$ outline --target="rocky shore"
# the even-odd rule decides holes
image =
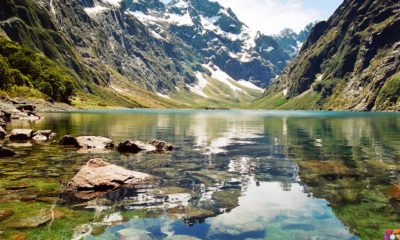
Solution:
[[[91,159],[81,169],[68,185],[63,194],[66,198],[81,201],[87,201],[124,187],[134,187],[149,184],[154,184],[160,180],[145,173],[132,171],[109,163],[101,159]],[[43,118],[37,113],[38,107],[30,102],[22,101],[13,99],[9,99],[2,97],[0,105],[0,158],[4,158],[18,156],[18,147],[22,144],[28,144],[32,145],[38,143],[49,142],[57,135],[50,130],[17,129],[7,129],[7,122],[18,120],[34,121]],[[72,147],[78,149],[78,153],[91,153],[100,150],[106,153],[114,150],[116,146],[112,140],[108,138],[100,136],[81,136],[77,137],[66,135],[59,140],[60,146],[67,147]],[[167,142],[153,139],[146,143],[139,141],[128,140],[120,143],[116,149],[119,153],[131,153],[148,152],[161,153],[171,151],[174,147]],[[59,107],[52,105],[52,110],[67,110]],[[39,105],[42,111],[44,105]]]
[[[3,110],[8,110],[8,111],[17,109],[18,106],[23,105],[30,105],[35,106],[36,110],[36,111],[40,112],[55,111],[65,111],[80,110],[80,109],[65,103],[54,102],[54,101],[47,99],[49,100],[39,99],[35,100],[23,98],[19,97],[10,99],[2,96],[0,96],[0,109]]]

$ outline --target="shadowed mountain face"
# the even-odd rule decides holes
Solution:
[[[275,81],[268,89],[265,98],[259,102],[259,107],[291,109],[319,109],[348,110],[400,110],[399,96],[400,88],[400,62],[398,58],[400,46],[400,7],[397,1],[367,1],[345,0],[329,20],[318,23],[313,28],[307,40],[303,45],[299,54],[285,70],[280,78]]]
[[[279,74],[297,50],[287,51],[289,43],[282,47],[276,38],[253,32],[237,18],[231,9],[224,8],[216,2],[205,0],[175,0],[165,4],[157,0],[148,1],[116,0],[54,0],[50,1],[40,0],[8,0],[1,3],[1,13],[0,32],[1,36],[29,47],[43,54],[63,67],[72,75],[81,91],[102,97],[107,94],[122,95],[138,95],[129,90],[138,87],[165,97],[172,93],[184,95],[176,92],[180,90],[196,98],[200,96],[190,89],[202,83],[200,76],[204,74],[211,75],[210,68],[223,74],[211,76],[215,79],[226,82],[228,78],[235,81],[248,81],[247,86],[266,88],[275,76]],[[213,87],[220,90],[230,86],[217,86]],[[232,99],[238,94],[230,93]],[[300,44],[297,39],[294,44]]]

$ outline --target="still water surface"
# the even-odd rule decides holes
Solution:
[[[8,125],[8,130],[15,128],[50,129],[58,134],[53,142],[47,144],[2,142],[19,153],[18,157],[0,159],[0,211],[13,212],[0,222],[0,238],[11,239],[16,236],[24,236],[28,239],[280,239],[383,239],[384,229],[400,228],[400,188],[399,184],[400,160],[400,115],[395,113],[282,112],[276,111],[242,111],[137,110],[131,111],[103,111],[42,114],[45,118],[36,122],[13,122]],[[126,189],[107,194],[101,198],[87,203],[71,203],[61,198],[58,193],[86,161],[98,156],[110,162],[132,170],[140,171],[164,178],[160,187],[142,190]],[[178,148],[165,154],[144,153],[133,155],[122,155],[115,151],[99,153],[87,153],[60,147],[57,142],[65,134],[76,136],[90,135],[110,137],[116,144],[127,139],[146,141],[154,138],[170,142]],[[50,208],[61,212],[53,221],[40,220]],[[34,222],[29,227],[25,222]]]

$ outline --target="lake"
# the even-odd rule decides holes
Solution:
[[[20,154],[16,157],[0,159],[0,239],[116,239],[120,240],[141,239],[307,239],[311,240],[330,239],[384,239],[384,229],[400,229],[400,113],[373,113],[282,111],[206,111],[184,110],[133,110],[129,111],[100,111],[53,113],[43,113],[44,119],[35,122],[13,121],[6,126],[8,131],[14,128],[51,129],[58,135],[52,142],[44,143],[3,141],[2,143]],[[62,198],[59,193],[83,165],[91,158],[100,158],[128,169],[147,173],[162,178],[163,182],[158,186],[146,189],[125,188],[89,202],[75,203]],[[126,155],[116,151],[89,153],[59,146],[59,139],[66,134],[77,136],[93,135],[111,138],[117,144],[127,139],[146,141],[154,138],[170,142],[177,148],[165,154],[145,153]]]

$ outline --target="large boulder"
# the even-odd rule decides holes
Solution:
[[[156,148],[153,146],[149,144],[146,144],[140,141],[131,141],[127,140],[127,141],[122,142],[118,145],[117,149],[119,152],[126,153],[137,153],[141,151],[156,151]]]
[[[5,130],[4,130],[2,126],[0,126],[0,137],[1,139],[5,137],[7,134]]]
[[[28,140],[32,138],[33,134],[33,130],[31,129],[13,129],[10,134],[9,137],[10,140]]]
[[[155,147],[157,151],[171,151],[174,147],[174,146],[167,142],[154,139],[153,139],[148,142],[148,144],[149,144]]]
[[[66,135],[62,137],[60,141],[60,145],[64,145],[71,146],[79,147],[79,145],[75,137],[68,135]]]
[[[157,179],[150,175],[125,169],[116,165],[108,163],[101,159],[90,159],[80,170],[67,185],[65,193],[71,193],[77,198],[85,200],[90,200],[100,196],[106,192],[116,190],[120,188],[154,182]]]
[[[0,148],[0,157],[11,157],[15,155],[16,155],[16,153],[10,149],[2,147],[1,145]]]
[[[81,148],[90,149],[94,148],[101,149],[110,149],[114,147],[114,144],[112,140],[104,137],[96,136],[82,136],[76,138],[78,145]]]

